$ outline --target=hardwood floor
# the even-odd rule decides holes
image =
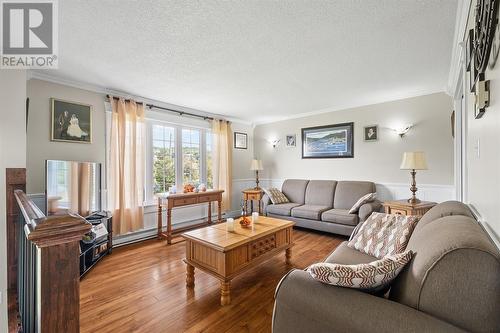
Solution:
[[[220,306],[220,286],[219,281],[199,270],[195,270],[196,285],[193,292],[185,287],[186,269],[181,259],[185,256],[185,243],[174,239],[174,244],[168,247],[165,241],[152,240],[115,249],[113,254],[103,259],[82,281],[80,287],[80,318],[81,332],[244,332],[271,332],[271,320],[273,308],[275,287],[283,275],[293,267],[302,269],[313,263],[324,259],[344,238],[338,236],[294,229],[295,242],[292,258],[292,266],[285,265],[285,255],[278,255],[236,278],[232,281],[231,292],[232,301],[229,306]]]

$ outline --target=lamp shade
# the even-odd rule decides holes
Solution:
[[[251,163],[250,171],[251,170],[263,170],[263,168],[262,161],[257,159],[253,159]]]
[[[404,152],[402,161],[400,167],[400,169],[411,170],[424,170],[428,169],[428,168],[424,152]]]

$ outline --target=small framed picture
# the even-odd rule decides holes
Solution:
[[[368,141],[369,142],[378,140],[378,125],[370,125],[372,126],[368,126],[364,127],[364,141]]]
[[[234,148],[239,149],[247,149],[248,138],[246,133],[236,132],[234,132]]]
[[[84,104],[51,98],[51,140],[55,141],[83,143],[92,143],[92,106]]]
[[[296,135],[294,134],[290,134],[292,135],[286,135],[286,147],[296,147]]]

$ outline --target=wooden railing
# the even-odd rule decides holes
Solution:
[[[79,242],[84,234],[91,230],[91,224],[81,217],[74,215],[51,216],[46,217],[24,192],[25,176],[24,169],[7,169],[7,222],[8,270],[9,332],[69,332],[79,332]],[[24,185],[22,180],[24,176]]]

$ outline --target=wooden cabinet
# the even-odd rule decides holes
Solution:
[[[437,204],[434,202],[422,201],[418,203],[414,204],[409,203],[407,200],[400,200],[396,201],[392,201],[384,202],[383,205],[386,213],[390,214],[407,215],[422,216],[429,210]]]

